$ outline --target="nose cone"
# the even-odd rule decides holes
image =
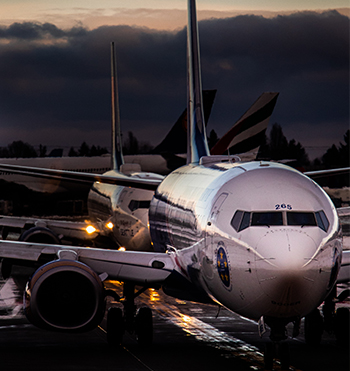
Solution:
[[[263,292],[267,298],[268,315],[287,317],[302,315],[306,312],[312,309],[318,304],[313,298],[312,292],[313,292],[316,275],[319,269],[319,263],[313,257],[317,247],[313,239],[301,228],[300,230],[281,229],[277,230],[271,230],[262,237],[257,246],[256,269],[259,284]]]

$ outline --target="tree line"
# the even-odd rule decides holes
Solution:
[[[296,162],[298,166],[309,170],[328,169],[333,168],[348,167],[350,162],[349,143],[349,129],[345,133],[343,139],[338,145],[334,144],[319,158],[310,161],[305,149],[301,144],[294,139],[288,140],[284,134],[282,128],[279,124],[275,123],[270,132],[261,145],[257,158],[261,160],[292,160]],[[0,158],[26,158],[47,157],[47,146],[40,145],[38,151],[31,145],[22,141],[15,141],[5,147],[0,147]],[[146,154],[151,152],[153,148],[150,144],[139,141],[130,130],[124,140],[123,151],[124,155],[142,154]],[[100,156],[109,152],[107,148],[94,145],[90,146],[84,141],[78,149],[71,147],[67,156],[75,157],[80,156],[92,157],[90,156]],[[215,131],[211,130],[208,137],[209,148],[213,147],[219,139]]]

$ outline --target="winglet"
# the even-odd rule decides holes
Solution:
[[[120,121],[119,100],[118,88],[116,70],[116,60],[115,53],[114,42],[111,42],[111,88],[112,108],[111,106],[112,114],[112,138],[111,161],[111,169],[119,171],[121,166],[124,162],[122,150],[121,129]]]
[[[187,110],[189,127],[187,145],[187,163],[199,163],[200,158],[209,155],[209,151],[206,134],[203,109],[200,62],[198,28],[196,13],[196,5],[195,0],[188,0],[188,16],[187,39],[187,51],[188,73],[188,95]]]

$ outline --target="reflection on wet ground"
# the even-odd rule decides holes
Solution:
[[[58,336],[36,329],[25,320],[22,309],[22,295],[26,280],[30,273],[28,269],[16,268],[14,276],[6,281],[0,281],[0,370],[23,370],[23,364],[16,358],[17,350],[32,357],[32,363],[26,365],[26,369],[60,370],[64,368],[84,371],[97,369],[127,371],[143,370],[164,371],[179,370],[183,371],[196,369],[207,370],[219,369],[252,370],[263,370],[263,347],[268,340],[268,333],[262,338],[258,337],[257,323],[223,309],[219,311],[217,306],[199,304],[175,299],[167,296],[160,290],[148,290],[135,300],[139,306],[147,305],[153,309],[154,329],[154,347],[145,353],[138,349],[134,335],[126,334],[124,347],[119,352],[116,359],[114,351],[110,354],[105,335],[101,330],[106,325],[103,321],[101,329],[86,334]],[[303,326],[300,336],[291,340],[292,328],[288,328],[290,339],[290,350],[293,367],[289,370],[325,370],[349,371],[349,351],[336,343],[334,335],[325,332],[319,348],[307,348],[303,338]],[[122,285],[116,281],[107,281],[106,286],[122,293]],[[273,369],[279,370],[280,366],[277,360]],[[348,249],[349,236],[344,240]],[[349,300],[341,305],[350,306]],[[120,303],[111,302],[114,307]],[[57,364],[51,365],[53,358]],[[350,286],[343,285],[342,290]],[[58,358],[56,351],[61,354]]]
[[[157,354],[160,348],[162,355],[168,359],[174,357],[172,369],[180,369],[175,366],[181,357],[185,357],[187,365],[181,366],[181,371],[189,370],[188,365],[193,365],[191,357],[201,357],[202,363],[201,370],[211,370],[215,365],[224,364],[225,370],[230,364],[238,370],[263,370],[263,353],[264,345],[269,340],[266,334],[261,340],[257,333],[257,324],[253,321],[247,319],[223,309],[218,314],[218,307],[213,305],[203,305],[167,297],[162,291],[149,290],[137,298],[136,302],[138,306],[148,305],[153,309],[155,344],[151,351],[145,353],[137,350],[135,338],[127,333],[123,351],[124,356],[132,357],[138,366],[134,368],[129,368],[120,360],[118,370],[166,370],[159,365],[161,356]],[[6,342],[2,336],[8,336],[16,331],[20,332],[21,341],[33,335],[35,339],[30,341],[32,352],[47,346],[62,348],[61,340],[54,340],[52,333],[36,329],[25,320],[22,311],[22,294],[25,278],[18,270],[16,277],[0,283],[0,347],[4,348],[4,344],[12,349],[10,344],[18,344],[18,340],[13,340]],[[304,342],[302,333],[297,339],[290,339],[290,349],[293,361],[290,370],[349,370],[348,351],[337,346],[334,335],[325,333],[320,349],[308,349]],[[100,347],[108,347],[106,342],[105,333],[96,334],[86,334],[74,335],[74,346],[78,347],[77,341],[89,347],[97,341],[96,348],[101,352]],[[122,293],[122,285],[116,281],[107,281],[106,286]],[[93,370],[83,362],[84,368],[71,368],[76,369]],[[68,344],[67,337],[72,335],[65,335],[63,343]],[[275,364],[275,370],[280,370],[278,360]],[[119,303],[111,302],[112,306],[119,306]],[[211,362],[206,358],[210,354]],[[293,328],[289,328],[290,336]],[[125,361],[126,365],[130,365],[129,361]],[[21,345],[22,352],[25,346]],[[105,322],[100,326],[104,328]],[[67,347],[63,353],[67,352]]]

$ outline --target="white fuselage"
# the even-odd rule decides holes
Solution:
[[[90,191],[88,197],[88,208],[90,219],[99,225],[99,233],[112,238],[118,245],[123,247],[127,250],[136,251],[153,251],[148,226],[148,211],[154,192],[130,187],[112,185],[95,182]],[[134,178],[145,179],[162,179],[163,177],[157,174],[151,173],[133,173],[129,175]],[[117,174],[113,169],[109,172],[105,173],[105,176]],[[112,223],[110,228],[107,226]]]
[[[185,166],[171,173],[158,188],[151,203],[149,218],[151,236],[155,251],[165,251],[176,247],[179,271],[202,286],[211,298],[230,309],[250,318],[258,319],[262,316],[285,319],[302,317],[310,312],[322,302],[334,285],[340,264],[342,249],[342,238],[337,213],[330,199],[316,183],[290,167],[273,163],[250,162],[250,163],[223,164],[217,163],[196,166],[192,165]]]

